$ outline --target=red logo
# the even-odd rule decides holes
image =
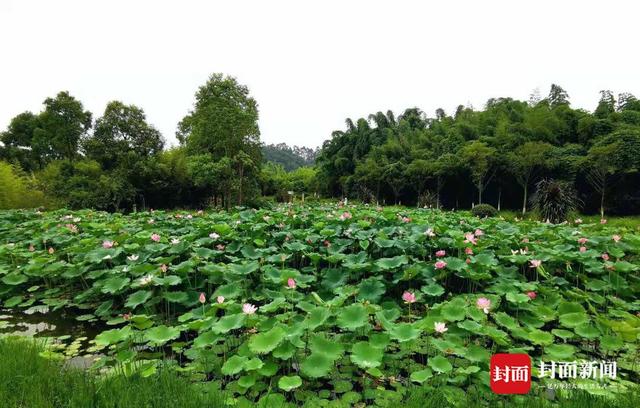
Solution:
[[[491,357],[490,366],[490,385],[493,392],[497,394],[527,394],[531,387],[531,358],[526,354],[496,354]]]

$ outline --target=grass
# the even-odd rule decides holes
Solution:
[[[0,406],[4,408],[201,408],[224,407],[224,396],[218,391],[206,386],[206,383],[194,383],[168,369],[160,370],[156,375],[148,377],[116,375],[100,376],[93,372],[66,366],[61,361],[44,358],[40,354],[43,349],[37,342],[23,338],[8,337],[0,339]],[[415,386],[410,388],[407,398],[402,402],[403,408],[492,407],[550,408],[555,407],[580,408],[625,408],[635,406],[640,399],[640,392],[636,390],[613,399],[591,395],[583,391],[575,391],[556,396],[553,400],[538,396],[500,396],[493,394],[462,393],[448,386],[450,393],[436,389]],[[264,404],[257,404],[264,408],[294,407],[291,403]],[[456,403],[448,402],[448,397],[455,396]]]
[[[223,397],[221,393],[213,391],[207,393],[176,373],[167,369],[161,370],[154,376],[143,378],[136,375],[127,377],[123,375],[100,376],[95,373],[71,367],[65,366],[62,362],[41,357],[42,347],[33,341],[14,338],[2,338],[0,342],[0,405],[4,408],[158,408],[188,408],[219,407],[223,406]]]

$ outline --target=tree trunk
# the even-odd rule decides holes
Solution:
[[[601,219],[604,219],[604,207],[605,191],[604,184],[603,186],[601,196],[600,205],[600,209]]]
[[[482,185],[480,182],[477,187],[479,192],[479,200],[478,204],[482,204],[482,194],[483,190]]]
[[[526,183],[524,186],[523,202],[522,215],[524,216],[526,212],[526,207],[528,192],[528,186]]]
[[[503,188],[499,187],[498,195],[497,210],[500,211],[501,209],[501,193],[502,189]]]

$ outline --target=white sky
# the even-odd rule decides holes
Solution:
[[[25,110],[40,111],[43,99],[67,89],[98,117],[108,101],[116,99],[143,107],[149,120],[173,144],[176,125],[192,106],[194,93],[213,71],[233,75],[249,87],[259,104],[262,139],[268,143],[282,142],[310,146],[320,145],[336,129],[343,129],[345,117],[357,118],[377,111],[417,106],[432,116],[439,106],[451,113],[459,103],[481,108],[489,97],[507,96],[526,100],[536,86],[545,96],[552,81],[567,89],[574,107],[594,110],[601,89],[631,92],[640,97],[639,41],[640,6],[633,1],[490,1],[326,1],[139,1],[0,0],[0,130],[5,128],[11,117]]]

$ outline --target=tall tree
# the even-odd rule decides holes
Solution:
[[[549,144],[540,142],[528,142],[516,148],[509,156],[509,163],[512,174],[518,183],[523,189],[523,195],[522,214],[525,215],[527,208],[528,188],[537,170],[545,167],[547,155],[553,147]]]
[[[35,135],[41,145],[45,144],[43,139],[46,139],[54,155],[58,158],[65,159],[72,162],[78,154],[79,143],[81,139],[90,130],[92,123],[92,116],[89,111],[85,111],[81,102],[76,99],[67,92],[64,91],[57,94],[56,98],[48,98],[44,101],[45,109],[40,115],[41,129],[43,130]]]
[[[259,168],[261,158],[258,119],[258,109],[256,101],[249,94],[249,90],[246,86],[239,84],[235,78],[225,76],[221,74],[213,74],[205,84],[199,88],[195,96],[194,108],[178,125],[177,139],[186,147],[188,154],[199,154],[208,153],[216,161],[226,158],[235,165],[235,176],[241,178],[241,183],[237,187],[237,204],[242,204],[244,197],[244,184],[249,179],[257,184],[258,174],[247,174],[246,170]]]
[[[478,203],[482,205],[482,196],[483,192],[495,173],[493,167],[493,163],[495,159],[496,150],[483,142],[478,141],[474,141],[464,146],[461,150],[461,158],[470,171],[472,180],[478,191]]]

